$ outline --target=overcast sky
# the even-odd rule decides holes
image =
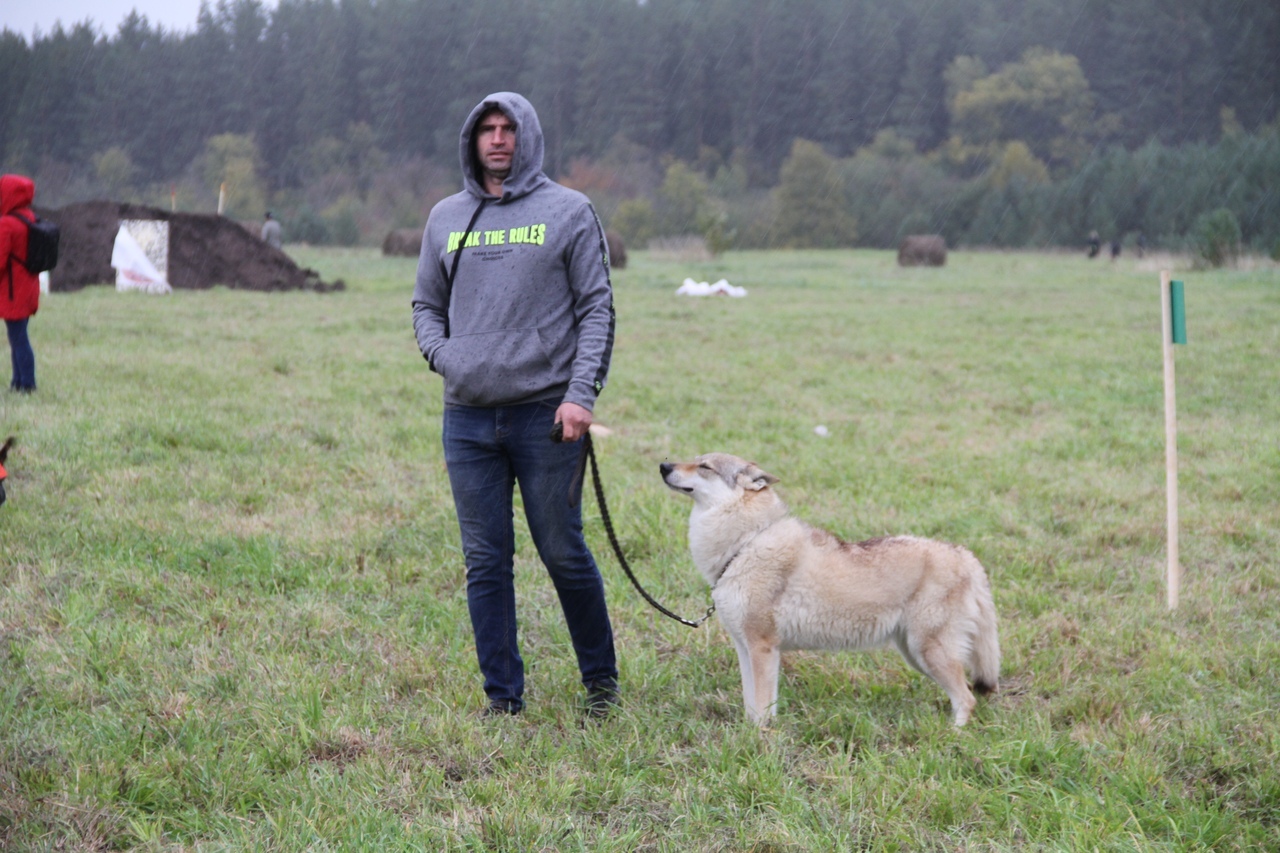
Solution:
[[[161,26],[166,30],[189,31],[194,29],[201,0],[0,0],[0,27],[19,33],[30,42],[37,27],[44,34],[48,34],[59,20],[65,29],[90,18],[96,29],[111,37],[115,34],[121,22],[134,8],[154,26]],[[273,10],[277,0],[264,0],[263,6]],[[211,7],[216,6],[216,0],[210,0]]]

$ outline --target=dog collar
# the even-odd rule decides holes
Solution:
[[[739,548],[734,553],[725,563],[711,584],[712,591],[727,572],[732,564],[741,554],[757,537],[777,523],[781,519],[776,519],[765,526],[756,531],[751,537],[741,544]]]
[[[714,590],[729,568],[741,553],[748,543],[744,543],[727,561],[711,583],[711,589]]]

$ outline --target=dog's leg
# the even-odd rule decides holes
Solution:
[[[916,671],[927,675],[925,668],[921,665],[916,656],[909,647],[907,635],[904,630],[899,629],[894,633],[893,638],[896,646],[905,661]]]
[[[948,644],[944,642],[934,642],[925,645],[921,652],[926,674],[938,683],[949,696],[952,708],[954,726],[959,727],[964,726],[977,702],[966,681],[963,662],[950,653]]]
[[[733,639],[737,653],[741,678],[744,708],[748,718],[754,722],[761,722],[761,711],[756,704],[756,696],[755,683],[750,650],[746,642],[735,635]]]
[[[780,665],[780,648],[776,640],[769,638],[755,638],[748,641],[754,693],[754,703],[758,713],[754,718],[759,725],[766,726],[776,711]]]

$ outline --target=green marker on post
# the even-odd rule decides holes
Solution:
[[[1171,333],[1172,344],[1187,344],[1185,309],[1184,284],[1179,280],[1172,280],[1170,285]]]
[[[1166,438],[1167,528],[1167,602],[1170,610],[1176,609],[1179,601],[1182,572],[1179,557],[1178,533],[1177,428],[1174,364],[1174,344],[1186,344],[1184,285],[1182,281],[1173,281],[1168,270],[1160,273],[1160,289],[1162,333],[1163,340],[1165,423]]]

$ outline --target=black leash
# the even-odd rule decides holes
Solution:
[[[642,586],[631,569],[625,557],[613,527],[601,481],[591,436],[589,432],[583,436],[584,448],[570,493],[570,501],[578,493],[583,474],[583,461],[589,461],[591,470],[595,495],[601,512],[602,520],[615,554],[621,566],[635,588],[648,603],[661,613],[689,627],[696,628],[709,619],[715,612],[715,604],[710,605],[703,616],[696,620],[688,620],[667,609],[650,595]],[[551,434],[551,439],[556,442],[562,441],[562,424],[556,422]]]

